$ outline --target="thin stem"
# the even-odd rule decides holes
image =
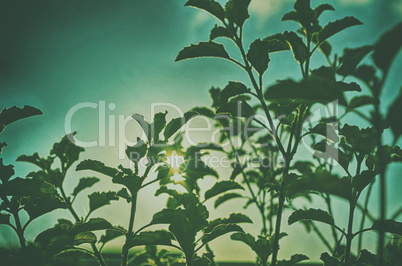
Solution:
[[[362,216],[360,226],[360,231],[362,231],[365,223],[366,216],[369,216],[368,210],[368,206],[369,200],[373,186],[374,182],[372,181],[369,186],[366,196],[364,204],[364,208],[362,208]],[[359,236],[358,243],[358,250],[362,250],[363,234],[360,234]],[[372,216],[371,218],[373,218]]]
[[[130,236],[132,236],[134,223],[135,216],[136,210],[136,204],[137,200],[138,192],[132,195],[132,197],[131,208],[129,224],[128,230],[126,236],[126,243]],[[123,245],[122,254],[122,261],[121,265],[124,266],[126,266],[128,261],[128,259],[129,249],[124,246]],[[148,169],[151,167],[147,167],[146,175],[149,171]]]
[[[331,199],[329,195],[330,194],[325,194],[324,197],[327,207],[329,213],[333,218],[333,212],[331,203]],[[336,244],[338,240],[338,236],[336,231],[334,227],[331,226],[332,235],[334,239],[334,243]]]
[[[350,265],[350,260],[351,246],[352,240],[354,236],[352,231],[353,229],[353,224],[354,214],[355,204],[354,202],[350,202],[349,215],[348,226],[346,238],[347,242],[346,241],[345,260],[345,265],[348,266]]]
[[[24,231],[21,225],[20,219],[19,217],[18,210],[14,211],[13,210],[12,214],[14,218],[16,226],[16,231],[20,244],[21,248],[26,248],[26,241],[24,237]]]

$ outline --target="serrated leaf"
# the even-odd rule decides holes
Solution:
[[[97,209],[109,204],[114,200],[119,200],[119,197],[117,197],[115,192],[110,191],[108,192],[95,192],[89,195],[88,194],[89,202],[89,212],[91,213]]]
[[[9,181],[8,180],[6,194],[12,196],[12,195],[19,196],[34,196],[51,195],[55,195],[57,192],[56,188],[52,185],[48,183],[41,180],[35,178],[29,179],[25,179],[17,177]]]
[[[315,18],[318,19],[323,12],[326,11],[335,11],[335,9],[332,5],[328,4],[322,4],[318,6],[314,9],[315,14]]]
[[[333,257],[326,252],[321,254],[320,259],[326,264],[324,265],[333,266],[341,266],[341,264],[339,260],[337,258]]]
[[[245,85],[243,83],[235,81],[229,81],[229,82],[221,92],[219,98],[219,106],[228,102],[229,98],[242,94],[247,93],[249,93],[249,91]]]
[[[240,241],[244,243],[250,247],[250,248],[254,250],[255,244],[255,240],[253,236],[251,234],[247,233],[233,233],[230,238],[233,240],[238,241]]]
[[[360,96],[356,96],[349,101],[348,107],[349,109],[353,109],[368,105],[371,105],[375,103],[375,99],[372,97],[368,95],[362,95]]]
[[[201,241],[205,244],[221,236],[230,232],[243,232],[243,230],[239,225],[235,224],[222,224],[215,227],[208,233],[206,233],[202,236]]]
[[[336,143],[339,141],[339,137],[336,131],[335,130],[334,125],[331,123],[321,123],[323,122],[319,123],[314,127],[309,130],[309,133],[318,134],[335,143]]]
[[[172,136],[186,123],[192,118],[198,115],[198,113],[189,111],[190,112],[186,112],[183,117],[179,118],[172,119],[167,125],[164,131],[164,133],[165,141],[166,141]]]
[[[319,209],[311,209],[307,210],[298,210],[294,212],[289,216],[288,223],[290,225],[296,222],[303,220],[311,220],[328,224],[332,226],[334,225],[334,220],[332,216],[327,212]]]
[[[251,1],[252,0],[230,0],[226,3],[225,8],[226,18],[231,22],[235,23],[237,26],[242,27],[245,21],[249,18],[248,7]]]
[[[322,78],[314,76],[310,76],[309,78],[296,82],[290,79],[281,81],[278,83],[269,87],[268,88],[264,95],[267,100],[278,99],[289,99],[310,100],[319,102],[326,103],[336,100],[338,100],[342,103],[346,103],[343,93],[341,89],[338,84],[334,83]]]
[[[111,167],[105,166],[105,164],[101,162],[100,161],[87,159],[79,163],[76,168],[76,171],[83,170],[90,170],[95,171],[101,173],[110,177],[114,177],[120,172],[116,169]]]
[[[151,134],[151,125],[146,121],[145,120],[143,115],[137,114],[133,114],[132,117],[135,121],[136,120],[141,127],[144,133],[148,140],[149,141],[151,141],[152,137]]]
[[[126,151],[125,151],[127,156],[131,161],[136,162],[137,162],[146,155],[147,149],[147,144],[139,138],[137,138],[137,143],[133,146],[127,146]]]
[[[388,72],[393,60],[400,50],[402,45],[402,22],[400,22],[390,30],[384,33],[380,38],[375,45],[375,49],[372,57],[375,64],[378,67],[382,70],[384,74]]]
[[[210,41],[212,41],[217,38],[222,37],[227,38],[232,40],[233,36],[233,35],[230,30],[229,30],[225,27],[220,26],[216,25],[215,25],[213,29],[212,29],[209,37]]]
[[[392,220],[384,220],[383,226],[383,230],[386,232],[399,235],[402,235],[402,223]],[[380,230],[381,226],[381,221],[375,221],[372,226],[371,229],[374,230]]]
[[[342,151],[340,149],[336,148],[332,145],[328,145],[324,140],[313,145],[312,148],[318,152],[319,153],[314,156],[321,157],[322,157],[326,159],[331,158],[338,162],[341,167],[347,171],[349,166],[350,161],[347,155]]]
[[[247,54],[247,58],[248,60],[258,73],[261,75],[268,69],[268,65],[270,61],[270,60],[268,52],[269,52],[269,47],[268,43],[259,39],[257,39],[252,43],[251,44]]]
[[[244,188],[239,184],[233,181],[229,181],[223,180],[225,181],[216,182],[212,188],[205,192],[205,200],[207,200],[215,196],[230,190],[239,189],[244,190]]]
[[[6,126],[21,119],[36,115],[40,115],[43,114],[40,110],[30,106],[25,105],[22,109],[16,106],[14,106],[7,108],[3,108],[0,113],[0,133],[3,131]]]
[[[294,32],[286,32],[285,31],[284,36],[290,47],[293,53],[295,59],[301,64],[305,62],[309,55],[309,52],[307,47],[303,42],[301,38]]]
[[[360,174],[353,177],[352,181],[352,185],[356,190],[360,192],[369,184],[373,181],[376,174],[374,171],[366,170],[365,170],[360,173]]]
[[[164,113],[156,113],[154,116],[153,121],[151,124],[151,128],[152,138],[154,141],[155,142],[159,141],[159,135],[160,133],[166,125],[166,119],[167,111]]]
[[[388,110],[387,119],[387,121],[390,127],[395,139],[395,141],[399,138],[402,133],[402,125],[400,115],[402,112],[402,88],[401,86],[400,91],[400,92],[398,96],[391,105]]]
[[[269,36],[263,39],[267,44],[269,53],[271,53],[283,51],[290,50],[289,44],[287,43],[285,38],[284,38],[283,34],[279,33],[271,36]]]
[[[215,112],[209,108],[205,107],[194,107],[194,108],[190,110],[190,111],[198,113],[198,114],[209,118],[214,119],[215,115]]]
[[[177,62],[183,60],[201,57],[216,57],[220,58],[229,59],[230,57],[223,45],[212,41],[208,41],[210,42],[201,42],[195,45],[193,44],[182,49],[179,53],[175,60],[175,62]]]
[[[85,149],[76,145],[75,146],[75,141],[74,137],[76,134],[76,132],[73,132],[62,137],[61,141],[54,144],[50,152],[51,155],[55,155],[60,159],[62,166],[62,168],[66,169],[66,170],[70,168],[72,164],[78,160],[81,152],[85,151]]]
[[[184,5],[186,6],[190,6],[201,9],[206,11],[217,18],[222,21],[224,21],[225,16],[225,12],[222,6],[217,2],[213,0],[190,0]]]
[[[243,214],[239,213],[233,213],[227,218],[218,218],[213,220],[208,223],[208,227],[204,230],[204,233],[208,233],[210,232],[216,227],[223,224],[229,224],[248,223],[253,223],[251,219],[247,216]]]
[[[114,228],[111,223],[106,220],[102,218],[93,218],[86,222],[82,223],[82,222],[75,224],[71,229],[72,232],[76,234],[83,232],[97,231],[100,230],[112,229]]]
[[[128,193],[126,188],[122,188],[122,189],[118,191],[116,195],[122,198],[126,199],[127,203],[130,203],[132,199],[131,195]]]
[[[84,177],[80,179],[78,184],[74,189],[73,193],[72,194],[74,197],[78,195],[78,193],[79,193],[85,189],[88,188],[92,187],[92,186],[100,181],[100,179],[96,177]]]
[[[2,183],[6,183],[15,173],[14,168],[14,166],[10,164],[11,165],[4,165],[3,162],[3,158],[0,158],[0,181],[1,179]]]
[[[231,115],[233,117],[243,117],[247,118],[253,116],[254,112],[252,108],[247,102],[243,101],[239,101],[235,102],[229,102],[219,107],[216,112],[218,114],[223,114],[227,113]]]
[[[215,200],[214,207],[215,208],[219,207],[221,204],[229,200],[236,198],[242,198],[242,195],[235,193],[227,193],[219,197]]]
[[[284,260],[278,261],[277,265],[280,266],[291,266],[296,265],[300,262],[305,260],[309,260],[309,257],[305,256],[307,255],[299,254],[296,254],[292,255],[290,260]]]
[[[337,73],[344,76],[347,76],[353,73],[358,65],[367,55],[368,53],[372,52],[374,47],[371,45],[368,45],[360,47],[351,49],[349,48],[344,49],[343,54],[341,58],[342,65],[337,69]]]
[[[97,240],[97,238],[95,234],[91,232],[81,232],[74,236],[74,245],[78,245],[86,243],[93,244],[95,244]]]
[[[105,244],[110,241],[111,241],[116,238],[124,235],[124,233],[120,230],[113,230],[109,229],[107,230],[106,230],[105,234],[100,236],[99,242]],[[121,229],[123,230],[124,229],[120,227],[120,229]]]
[[[362,249],[361,251],[360,249],[359,255],[357,259],[356,263],[362,263],[368,265],[370,265],[377,260],[377,256],[365,249]]]
[[[32,155],[22,155],[18,157],[16,161],[32,163],[33,164],[44,170],[49,170],[54,160],[54,157],[49,156],[45,159],[46,158],[41,158],[37,152],[36,152]]]
[[[63,199],[57,195],[47,195],[49,196],[31,197],[23,198],[22,203],[26,205],[24,205],[24,209],[28,214],[30,218],[30,219],[34,219],[40,216],[50,212],[57,209],[66,209],[67,207]]]
[[[154,231],[149,231],[141,232],[140,234],[132,236],[128,239],[124,247],[125,249],[129,249],[136,246],[147,245],[164,245],[168,246],[172,245],[171,241],[173,237],[171,233],[165,230],[158,230]]]
[[[329,38],[345,29],[350,27],[363,24],[362,22],[355,18],[350,16],[328,23],[318,34],[318,40],[320,44]]]

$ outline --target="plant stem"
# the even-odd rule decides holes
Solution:
[[[21,225],[20,219],[19,217],[18,210],[16,210],[12,212],[12,214],[14,218],[16,225],[16,231],[20,244],[20,245],[23,250],[26,246],[26,242],[24,236],[24,231]]]
[[[329,213],[333,218],[333,212],[331,203],[331,199],[329,195],[330,194],[326,194],[324,197],[325,201],[327,205],[327,208]],[[338,236],[335,228],[331,226],[332,235],[334,239],[334,243],[335,245],[338,241]]]
[[[133,232],[134,222],[136,210],[136,206],[138,193],[137,191],[136,193],[132,195],[131,209],[130,216],[129,225],[128,230],[126,236],[126,244],[127,242],[127,241],[131,236]],[[126,266],[128,261],[128,259],[129,249],[124,247],[123,245],[122,254],[122,261],[121,265],[124,266]]]
[[[368,210],[368,206],[369,200],[373,186],[374,182],[372,181],[369,186],[366,196],[364,204],[364,208],[362,211],[362,216],[360,226],[360,230],[363,230],[364,225]],[[358,245],[358,250],[361,250],[362,248],[363,234],[359,234]]]
[[[72,204],[66,194],[62,186],[62,184],[59,188],[63,198],[66,203],[68,209],[73,216],[76,222],[80,222],[81,220],[76,212],[72,206]],[[96,246],[95,244],[91,244],[91,247],[98,262],[101,266],[105,266],[106,264],[100,252]]]
[[[351,201],[350,200],[349,212],[348,231],[347,230],[346,241],[345,260],[345,265],[348,266],[350,265],[350,261],[351,245],[353,237],[354,236],[352,231],[353,229],[354,210],[355,208],[355,200]]]

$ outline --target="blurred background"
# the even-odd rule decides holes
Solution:
[[[151,120],[152,104],[159,103],[173,104],[185,112],[195,106],[210,106],[209,90],[210,86],[224,87],[230,79],[242,81],[249,85],[246,75],[236,66],[224,60],[214,59],[191,60],[175,63],[174,59],[184,46],[208,40],[210,30],[218,21],[206,13],[189,7],[184,8],[185,0],[151,0],[147,1],[107,0],[0,0],[0,9],[0,107],[31,105],[42,110],[44,114],[10,125],[1,136],[1,140],[8,143],[2,154],[5,164],[15,164],[16,176],[24,176],[36,168],[25,163],[14,162],[19,155],[37,152],[43,156],[47,156],[53,144],[66,134],[65,125],[66,116],[70,109],[81,103],[97,103],[97,108],[83,108],[75,113],[71,121],[71,129],[78,132],[77,137],[80,141],[98,141],[98,146],[87,148],[81,159],[90,158],[100,160],[111,166],[128,165],[128,159],[119,159],[119,142],[122,136],[133,142],[141,133],[139,126],[132,120],[125,124],[121,121],[135,113],[143,114],[147,121]],[[337,12],[327,12],[322,16],[321,24],[346,16],[356,16],[365,25],[350,28],[330,40],[334,48],[334,52],[341,53],[344,47],[356,47],[367,44],[373,44],[382,33],[393,26],[402,17],[402,0],[335,0],[331,1]],[[282,15],[292,9],[294,0],[252,0],[250,7],[251,18],[245,24],[245,48],[255,39],[296,28],[293,22],[281,22]],[[280,258],[289,258],[292,253],[304,253],[316,261],[324,250],[316,249],[320,242],[314,234],[307,234],[301,224],[288,227],[285,222],[283,228],[289,235],[281,241]],[[270,66],[264,82],[267,86],[279,79],[301,76],[298,66],[290,53],[279,53],[271,56]],[[243,243],[229,241],[227,236],[212,243],[217,260],[254,261],[252,253]],[[156,187],[151,186],[140,194],[139,208],[135,226],[138,228],[149,222],[153,214],[164,207],[166,196],[152,197]],[[94,213],[93,217],[104,217],[116,225],[128,226],[128,208],[126,201],[121,200]],[[397,209],[401,201],[400,190],[402,183],[400,166],[393,166],[389,173],[388,190],[389,214]],[[28,227],[27,239],[32,241],[38,233],[54,225],[59,217],[73,217],[65,210],[50,213],[35,221]],[[383,95],[385,107],[398,94],[402,69],[401,54],[395,62]],[[252,207],[245,211],[241,210],[244,203],[233,201],[225,208],[214,210],[212,204],[208,205],[211,218],[225,216],[235,211],[242,211],[260,221]],[[17,237],[11,229],[0,225],[0,246],[14,247],[18,245]],[[81,176],[95,174],[71,171],[67,177],[66,190],[71,192]],[[106,177],[101,177],[102,181],[86,192],[119,189]],[[83,216],[88,209],[87,193],[82,193],[76,203],[77,209]],[[345,202],[338,201],[335,210],[341,224],[345,222]],[[374,233],[366,233],[366,248],[373,250],[378,236]],[[169,110],[168,120],[180,115],[176,109],[165,105],[156,107],[156,111]],[[243,226],[247,232],[258,235],[260,224]],[[324,63],[324,59],[317,53],[312,64],[313,69]],[[123,242],[121,237],[109,245],[109,250],[117,250]],[[209,133],[193,135],[195,140],[208,141]],[[211,187],[214,178],[204,179],[201,185],[204,189]],[[345,121],[362,126],[368,126],[349,116]],[[376,194],[371,199],[373,213],[377,215]],[[224,169],[217,169],[223,178],[228,178],[229,172]],[[203,121],[194,122],[194,127],[204,127]],[[99,106],[105,103],[105,112],[100,115]],[[325,1],[311,0],[313,7]],[[104,146],[98,137],[105,132]],[[105,130],[98,122],[105,117]],[[109,135],[109,127],[114,129],[115,137]],[[236,49],[227,49],[237,58]],[[301,156],[310,158],[311,154],[305,151]],[[307,203],[302,201],[296,204],[302,206]]]

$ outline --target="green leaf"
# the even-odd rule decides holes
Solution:
[[[118,191],[116,195],[122,198],[126,199],[127,203],[130,203],[132,199],[131,195],[129,194],[128,193],[126,188],[122,188],[122,189]]]
[[[249,223],[253,223],[251,219],[247,216],[243,214],[239,213],[233,213],[227,218],[218,218],[213,220],[209,222],[208,226],[204,231],[204,233],[209,233],[216,227],[223,224],[225,225],[228,224]]]
[[[296,254],[292,255],[290,260],[284,260],[278,261],[277,265],[280,266],[289,266],[298,265],[298,263],[305,260],[309,260],[309,257],[305,256],[307,255],[300,254]]]
[[[233,240],[238,241],[240,241],[244,243],[249,246],[252,250],[254,250],[255,244],[255,240],[253,236],[251,234],[247,233],[233,233],[230,238]]]
[[[333,266],[340,266],[342,265],[338,259],[329,255],[327,252],[321,254],[320,259],[326,264],[324,265]]]
[[[269,47],[268,43],[259,39],[256,39],[250,46],[249,50],[247,54],[247,58],[248,60],[258,73],[261,75],[268,69],[268,65],[270,61],[270,60],[268,52],[269,52]]]
[[[102,162],[96,160],[92,160],[88,159],[89,160],[85,160],[79,163],[76,168],[76,171],[83,170],[90,170],[95,171],[101,173],[110,177],[115,177],[119,172],[118,170],[104,165]]]
[[[254,112],[252,108],[247,102],[243,101],[239,101],[237,102],[229,102],[223,105],[217,109],[216,113],[219,114],[229,113],[232,117],[243,117],[247,118],[253,116]]]
[[[157,142],[159,139],[159,135],[160,133],[166,125],[166,119],[167,111],[164,113],[156,113],[154,116],[153,123],[152,121],[151,127],[152,133],[152,137],[154,140],[154,142]]]
[[[198,115],[198,113],[189,111],[190,112],[186,112],[183,117],[179,118],[172,119],[167,125],[164,131],[164,133],[165,141],[166,141],[172,136],[186,123],[192,118]]]
[[[319,32],[318,37],[319,44],[323,42],[334,35],[342,31],[347,28],[354,26],[363,24],[362,22],[357,19],[353,17],[346,17],[329,23]]]
[[[75,145],[75,141],[74,137],[76,134],[76,132],[72,132],[74,133],[64,135],[59,143],[54,143],[54,144],[51,151],[50,152],[51,155],[56,155],[60,160],[62,164],[62,169],[64,168],[66,170],[70,168],[72,164],[78,160],[81,152],[85,151],[85,149],[81,147]]]
[[[206,11],[217,18],[222,21],[224,21],[225,17],[225,12],[222,6],[217,2],[213,0],[190,0],[184,5],[186,6],[190,6],[201,9]]]
[[[397,98],[391,105],[388,110],[387,119],[387,121],[390,127],[395,139],[395,141],[399,138],[402,133],[402,125],[400,117],[400,115],[402,112],[402,88],[401,86],[400,91],[400,92]]]
[[[44,170],[49,170],[54,160],[54,157],[49,156],[45,159],[46,158],[41,158],[37,152],[36,152],[32,155],[22,155],[18,157],[16,161],[25,162],[31,163],[39,167]]]
[[[94,244],[97,242],[97,238],[95,234],[91,232],[81,232],[83,233],[78,233],[74,238],[74,245],[78,245],[86,243],[93,244]]]
[[[348,103],[348,108],[351,109],[355,109],[364,106],[368,105],[372,105],[375,103],[375,99],[372,97],[368,95],[362,95],[360,96],[356,96],[350,100],[349,105]]]
[[[134,162],[138,163],[139,160],[145,156],[148,149],[147,146],[147,144],[143,142],[140,138],[137,138],[137,143],[133,146],[127,146],[126,150],[126,154],[129,159]]]
[[[84,232],[103,230],[110,229],[108,230],[114,229],[114,228],[111,223],[106,220],[102,218],[93,218],[86,222],[80,222],[74,225],[71,229],[72,232],[76,234]]]
[[[0,133],[3,132],[4,128],[8,125],[21,119],[36,115],[40,115],[43,114],[40,110],[30,106],[25,105],[22,109],[16,106],[14,106],[7,108],[3,108],[0,113]]]
[[[99,242],[105,244],[110,241],[116,238],[124,235],[124,233],[120,230],[109,229],[107,230],[106,230],[105,234],[100,236]],[[121,227],[119,228],[123,230]]]
[[[219,103],[220,95],[221,91],[220,88],[211,87],[211,89],[209,91],[210,96],[212,100],[211,108],[212,107],[214,108],[219,107]]]
[[[326,11],[335,11],[335,9],[332,5],[328,4],[322,4],[318,6],[314,9],[315,14],[315,18],[318,19],[323,12]]]
[[[202,236],[201,241],[205,244],[227,233],[232,232],[243,232],[243,230],[239,225],[235,224],[222,224],[213,228],[211,232],[207,233],[206,233]]]
[[[344,152],[337,148],[336,148],[332,145],[328,145],[325,141],[324,141],[316,143],[311,147],[319,153],[314,156],[318,157],[322,157],[326,159],[331,158],[338,162],[341,167],[347,171],[349,166],[350,161],[348,157]]]
[[[319,209],[311,209],[307,210],[298,210],[294,212],[289,216],[288,223],[290,225],[296,222],[303,220],[311,220],[328,224],[332,226],[334,225],[334,220],[332,216],[327,212]]]
[[[200,115],[213,119],[214,119],[215,115],[215,112],[209,108],[205,107],[195,107],[189,111],[194,112],[195,112],[199,114]]]
[[[175,60],[175,62],[181,61],[182,60],[195,58],[202,57],[216,57],[220,58],[229,59],[230,57],[223,45],[212,41],[208,41],[210,42],[201,42],[195,45],[188,46],[182,49],[179,53]]]
[[[14,168],[14,166],[10,164],[11,165],[7,165],[7,166],[3,164],[3,158],[0,158],[0,181],[1,179],[2,183],[6,183],[15,173]]]
[[[245,21],[249,18],[248,7],[251,1],[252,0],[230,0],[225,4],[226,17],[229,21],[235,23],[237,26],[242,27]]]
[[[269,36],[263,39],[263,41],[267,43],[269,53],[271,53],[283,51],[290,50],[289,44],[286,41],[283,34],[279,33],[271,36]]]
[[[375,261],[377,261],[377,256],[365,249],[361,249],[363,250],[360,250],[359,255],[356,262],[358,264],[360,263],[366,265],[370,265]]]
[[[0,224],[10,224],[10,214],[2,213],[0,213]]]
[[[53,195],[57,194],[56,188],[52,185],[48,183],[41,180],[35,178],[29,179],[25,179],[17,177],[9,181],[8,180],[6,194],[12,196],[12,195],[19,196],[34,196]]]
[[[382,70],[384,74],[388,72],[393,60],[396,56],[401,48],[402,44],[402,22],[400,22],[390,30],[383,34],[380,38],[375,45],[375,49],[372,57],[376,66]]]
[[[299,82],[296,82],[290,79],[282,81],[276,84],[269,87],[268,88],[264,95],[267,100],[278,99],[287,99],[310,100],[319,102],[326,103],[336,100],[338,100],[342,103],[346,103],[343,93],[339,86],[335,83],[319,77],[314,76],[310,76],[310,77]]]
[[[360,47],[351,49],[347,48],[343,50],[343,55],[341,58],[342,65],[337,69],[337,73],[343,76],[347,76],[352,74],[355,70],[358,65],[367,55],[368,53],[372,52],[374,47],[371,45],[367,45]]]
[[[151,134],[151,125],[146,121],[145,120],[143,115],[138,114],[134,114],[133,113],[132,118],[138,122],[142,129],[144,133],[148,140],[149,141],[151,141],[152,137]]]
[[[245,85],[243,83],[235,81],[229,81],[228,85],[221,91],[219,99],[219,106],[224,104],[227,103],[230,98],[241,94],[248,93],[249,93],[249,91]]]
[[[164,245],[168,246],[172,245],[171,241],[173,237],[171,233],[165,230],[157,230],[155,231],[149,231],[141,232],[140,234],[129,237],[124,247],[124,249],[129,249],[136,246],[147,245]]]
[[[230,190],[239,189],[244,190],[244,188],[239,184],[233,181],[229,181],[223,180],[225,181],[216,182],[212,188],[205,192],[205,200],[207,200],[215,196]]]
[[[88,194],[89,202],[89,212],[91,213],[97,209],[110,204],[112,200],[117,200],[120,198],[118,197],[117,197],[115,192],[110,191],[108,192],[95,192],[89,195]]]
[[[392,220],[384,220],[383,228],[385,232],[391,233],[393,234],[402,235],[402,223]],[[375,221],[372,226],[371,229],[376,230],[380,230],[381,226],[381,221]]]
[[[57,195],[46,195],[48,196],[32,197],[23,198],[24,209],[29,215],[30,219],[34,219],[44,214],[48,213],[52,211],[60,208],[62,209],[66,209],[67,207],[63,199]]]
[[[303,64],[309,56],[309,52],[307,47],[299,36],[294,32],[286,32],[285,31],[284,36],[290,47],[293,53],[295,59],[301,64]]]
[[[335,132],[334,124],[330,123],[326,123],[320,122],[314,127],[309,130],[309,133],[317,134],[320,135],[330,141],[336,143],[339,141],[339,137],[336,131]]]
[[[227,38],[232,40],[233,38],[233,34],[225,27],[220,26],[216,25],[215,25],[213,29],[211,30],[210,37],[209,37],[211,42],[212,41],[217,38],[222,37]]]
[[[78,184],[74,189],[73,193],[72,194],[74,197],[78,195],[78,193],[79,193],[85,189],[88,188],[92,187],[92,186],[100,181],[100,179],[96,177],[84,177],[80,179]]]
[[[360,174],[353,177],[352,181],[352,185],[356,190],[360,192],[369,184],[373,181],[376,174],[374,171],[366,170],[365,170],[360,173]]]
[[[223,203],[229,200],[236,198],[242,198],[243,196],[239,194],[235,193],[227,193],[221,196],[216,199],[214,204],[214,208],[217,208],[219,206]]]

